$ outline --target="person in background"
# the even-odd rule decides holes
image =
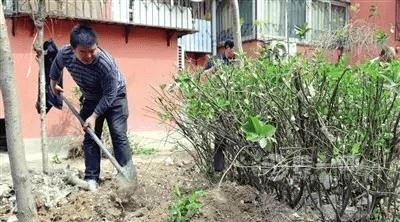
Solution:
[[[234,42],[231,40],[226,40],[224,43],[224,52],[214,58],[209,59],[209,60],[203,70],[203,74],[206,74],[214,72],[216,67],[215,65],[218,60],[222,62],[224,64],[230,64],[235,59],[235,55]]]
[[[209,60],[203,70],[202,76],[200,81],[203,82],[207,75],[215,72],[216,68],[216,63],[220,62],[224,65],[231,65],[235,58],[234,42],[231,40],[226,40],[224,43],[224,49],[223,53]],[[225,158],[224,151],[226,147],[227,143],[226,139],[222,136],[216,133],[214,141],[214,148],[213,165],[215,172],[222,172],[225,167]],[[219,121],[223,121],[220,118]]]

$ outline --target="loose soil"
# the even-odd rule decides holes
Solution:
[[[211,183],[201,174],[197,170],[191,157],[185,151],[169,150],[147,156],[139,155],[134,158],[138,173],[138,185],[134,187],[121,187],[114,178],[115,171],[109,161],[105,159],[102,160],[102,172],[100,186],[98,192],[91,192],[79,189],[64,182],[62,173],[64,168],[68,165],[70,170],[84,170],[83,159],[65,160],[56,166],[57,170],[52,175],[48,176],[33,172],[33,188],[41,221],[74,222],[102,221],[129,222],[162,222],[167,221],[169,213],[168,206],[174,201],[173,192],[174,187],[178,186],[183,194],[187,194],[196,189],[201,189],[206,192],[200,199],[202,206],[201,210],[189,220],[196,222],[220,222],[225,221],[229,222],[300,221],[314,221],[304,213],[297,212],[276,200],[272,195],[259,192],[251,186],[241,186],[231,182],[225,182],[219,189],[216,184]],[[0,222],[5,221],[12,215],[11,210],[12,191],[6,192],[0,193]]]

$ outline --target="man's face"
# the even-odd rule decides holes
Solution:
[[[235,56],[234,52],[235,54],[235,52],[234,48],[227,47],[225,50],[225,56],[229,59],[233,59]]]
[[[97,53],[98,53],[98,49],[97,44],[95,44],[91,46],[87,46],[77,45],[78,46],[74,49],[73,50],[75,55],[78,60],[85,64],[91,64],[95,58]]]

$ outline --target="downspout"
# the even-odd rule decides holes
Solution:
[[[212,54],[213,56],[217,55],[217,39],[216,22],[216,0],[212,0],[212,20],[211,24],[212,28]]]
[[[253,27],[254,37],[257,42],[258,40],[258,25],[256,25],[255,26],[254,21],[257,21],[258,19],[257,10],[257,6],[258,0],[256,0],[255,2],[254,0],[253,10],[254,14],[253,12]]]
[[[285,35],[287,43],[287,56],[291,55],[290,54],[289,49],[290,49],[289,34],[289,25],[288,16],[289,18],[288,14],[289,0],[286,0],[285,15],[285,24],[286,28],[285,31]]]

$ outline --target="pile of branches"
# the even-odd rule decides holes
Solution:
[[[316,48],[335,49],[343,48],[346,51],[354,50],[356,48],[360,51],[364,52],[368,52],[375,49],[376,44],[376,28],[369,23],[362,20],[357,20],[353,22],[348,24],[343,27],[333,32],[325,32],[312,44],[316,46]],[[370,47],[374,45],[373,49]]]
[[[368,62],[352,67],[340,63],[335,65],[327,63],[321,56],[317,55],[310,59],[295,57],[287,61],[277,63],[264,58],[252,60],[241,58],[240,65],[218,65],[215,73],[204,78],[184,72],[178,74],[172,87],[162,86],[157,100],[159,117],[185,137],[192,145],[191,151],[199,168],[209,175],[213,174],[212,162],[215,151],[216,140],[223,143],[226,164],[225,171],[229,179],[254,186],[263,191],[275,192],[280,199],[285,201],[294,208],[309,206],[319,212],[319,220],[353,221],[360,220],[389,220],[398,216],[398,193],[399,177],[397,160],[399,144],[400,101],[398,97],[400,63],[396,61],[390,63]]]

